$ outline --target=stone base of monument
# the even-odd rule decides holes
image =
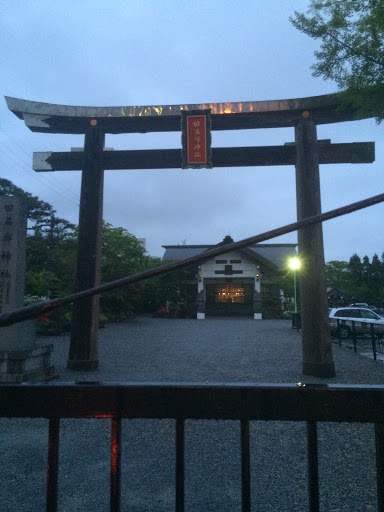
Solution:
[[[33,382],[46,381],[56,378],[54,367],[50,363],[53,345],[47,345],[43,346],[36,346],[28,350],[0,351],[0,383],[10,383]]]
[[[0,383],[11,383],[32,382],[47,381],[56,378],[54,368],[51,364],[51,354],[53,349],[53,345],[40,345],[36,340],[34,321],[24,321],[17,324],[0,328]]]

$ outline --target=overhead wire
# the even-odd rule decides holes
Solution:
[[[61,182],[51,173],[38,173],[32,170],[31,160],[33,152],[32,148],[29,152],[22,146],[2,128],[0,126],[0,131],[10,140],[11,146],[3,140],[0,148],[0,152],[17,166],[12,165],[12,169],[19,174],[23,174],[37,181],[43,186],[62,197],[69,202],[78,208],[80,205],[80,189],[78,195],[71,189]],[[104,208],[109,217],[113,213],[117,214],[126,218],[127,212],[117,206],[115,202],[109,202],[107,207]]]
[[[49,174],[45,175],[36,172],[32,170],[31,161],[30,159],[33,151],[29,153],[6,132],[1,127],[0,131],[10,139],[11,143],[18,148],[18,151],[8,145],[3,140],[2,148],[0,148],[0,152],[17,165],[18,169],[22,171],[27,176],[39,182],[44,186],[78,207],[79,205],[79,196],[74,193],[71,189],[62,183],[55,177]],[[23,157],[23,153],[28,157],[28,161]]]
[[[63,189],[67,193],[68,193],[76,199],[78,205],[78,199],[77,195],[73,193],[71,189],[62,183],[60,183],[58,179],[52,175],[48,174],[47,175],[43,175],[39,173],[34,172],[30,167],[30,162],[31,154],[33,154],[32,148],[29,154],[23,147],[10,137],[8,133],[6,133],[1,127],[0,129],[11,141],[13,143],[28,157],[28,160],[24,160],[24,163],[26,166],[27,171],[25,171],[28,175],[33,177],[41,182],[45,180],[53,184],[53,185]],[[14,151],[10,149],[13,154],[15,154]],[[17,156],[21,156],[18,153]]]

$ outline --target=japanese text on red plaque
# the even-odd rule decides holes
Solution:
[[[207,162],[207,145],[206,122],[206,115],[191,115],[187,117],[187,164],[203,164]]]

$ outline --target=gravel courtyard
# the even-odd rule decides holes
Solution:
[[[384,364],[333,344],[333,350],[337,375],[331,379],[320,379],[301,375],[301,333],[291,329],[290,321],[259,321],[237,318],[209,318],[205,321],[140,317],[128,323],[109,325],[100,331],[99,346],[100,369],[95,372],[74,372],[66,369],[69,343],[69,336],[41,338],[42,343],[54,343],[53,362],[60,381],[149,382],[250,382],[370,384],[384,384]],[[251,422],[252,510],[259,512],[307,512],[306,429],[304,424],[292,422]],[[240,482],[239,425],[236,421],[194,421],[186,422],[186,512],[206,511],[233,512],[241,510]],[[321,510],[325,512],[376,512],[376,493],[373,425],[356,424],[319,424]],[[123,453],[122,512],[171,511],[174,507],[174,422],[169,420],[123,420]],[[60,447],[59,492],[59,512],[103,512],[109,510],[109,463],[110,419],[84,420],[62,420]],[[0,511],[5,512],[37,512],[45,510],[45,495],[47,440],[47,420],[0,419]]]

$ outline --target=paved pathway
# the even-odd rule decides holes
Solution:
[[[44,338],[43,342],[54,343],[54,362],[61,381],[126,381],[279,382],[384,384],[384,364],[333,345],[337,376],[331,379],[319,379],[301,375],[301,333],[292,330],[289,321],[256,321],[245,319],[208,319],[204,321],[140,318],[129,323],[110,325],[100,331],[100,370],[90,373],[78,373],[66,369],[69,341],[68,337]],[[252,469],[252,510],[259,512],[304,512],[308,510],[307,495],[305,425],[289,422],[251,422]],[[240,493],[239,424],[234,421],[189,421],[186,425],[186,512],[214,511],[221,512],[240,511]],[[373,426],[369,425],[323,424],[319,426],[322,512],[371,512],[376,510]],[[164,512],[173,510],[174,423],[167,420],[123,420],[123,467],[122,512]],[[108,510],[109,484],[109,442],[110,420],[62,420],[59,483],[60,487],[59,512],[103,512]],[[39,512],[44,509],[47,428],[46,420],[0,419],[0,511],[5,512]]]

